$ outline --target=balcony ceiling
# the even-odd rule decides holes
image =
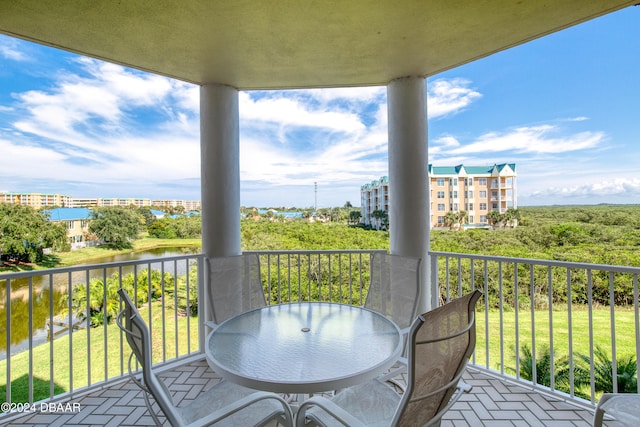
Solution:
[[[278,89],[289,88],[382,85],[397,77],[418,75],[426,77],[633,4],[639,0],[478,0],[456,1],[430,0],[179,0],[139,0],[127,1],[105,0],[17,0],[0,2],[0,32],[39,43],[197,84],[222,83],[241,89]]]

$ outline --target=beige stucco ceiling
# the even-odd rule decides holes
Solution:
[[[451,68],[633,4],[639,0],[296,0],[1,0],[0,5],[0,32],[40,43],[198,84],[219,83],[231,85],[239,89],[352,86],[385,84],[395,78],[411,75],[430,76]]]

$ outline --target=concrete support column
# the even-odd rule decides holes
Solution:
[[[428,252],[429,248],[430,229],[427,135],[426,96],[426,80],[421,77],[405,77],[391,81],[387,86],[388,100],[388,124],[389,192],[390,204],[389,213],[390,235],[390,250],[392,254],[422,258],[421,282],[422,290],[418,310],[422,313],[432,308],[432,286],[437,290],[437,283],[430,284]]]
[[[237,89],[226,85],[212,84],[201,86],[200,94],[201,152],[201,209],[202,231],[202,251],[206,258],[200,265],[199,295],[203,296],[199,301],[199,308],[205,321],[213,320],[211,300],[216,296],[212,294],[210,272],[208,258],[231,256],[241,254],[240,211],[239,138],[239,99]],[[200,342],[205,343],[205,332],[204,323],[199,323]]]
[[[237,89],[224,85],[212,84],[202,86],[200,93],[201,153],[202,249],[207,258],[237,255],[241,254],[240,233],[240,184],[239,161],[239,101]]]

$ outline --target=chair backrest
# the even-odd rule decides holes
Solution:
[[[228,318],[246,311],[262,307],[266,305],[265,295],[262,286],[260,274],[260,266],[258,254],[252,253],[235,256],[208,259],[210,289],[208,293],[209,305],[211,311],[212,321],[217,325]]]
[[[164,384],[155,374],[152,370],[151,346],[150,333],[147,326],[136,307],[125,290],[121,288],[117,290],[124,305],[123,309],[117,318],[117,324],[124,332],[128,343],[139,364],[141,365],[143,374],[143,384],[154,398],[172,426],[183,424],[174,404],[169,391]],[[131,373],[131,358],[129,361],[129,370]]]
[[[393,425],[423,425],[428,422],[442,409],[447,406],[465,369],[467,363],[475,348],[476,339],[475,326],[475,305],[481,293],[476,290],[436,309],[418,316],[412,325],[409,335],[409,346],[407,387],[395,416]]]
[[[417,316],[417,309],[420,296],[420,278],[421,258],[415,258],[382,253],[374,253],[371,258],[371,275],[370,284],[365,303],[365,307],[385,315],[396,323],[401,330],[409,327]]]

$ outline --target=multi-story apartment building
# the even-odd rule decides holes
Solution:
[[[186,212],[193,211],[199,211],[201,206],[201,202],[192,200],[153,200],[146,198],[76,198],[69,196],[57,194],[27,193],[4,193],[0,192],[0,202],[28,205],[38,209],[45,207],[71,207],[75,208],[84,207],[99,207],[120,206],[125,207],[133,205],[137,207],[153,206],[172,207],[183,206]]]
[[[39,209],[45,207],[52,207],[56,206],[61,207],[69,207],[71,203],[71,197],[69,196],[57,194],[33,193],[24,193],[0,192],[0,202],[17,204],[30,206],[36,209]]]
[[[445,226],[447,213],[465,211],[467,215],[467,227],[479,227],[488,226],[488,216],[490,211],[496,211],[502,214],[511,208],[517,209],[516,165],[512,163],[504,163],[491,166],[428,166],[428,172],[430,187],[430,215],[432,228]],[[377,209],[388,212],[389,198],[389,179],[385,176],[361,187],[361,220],[364,224],[377,227],[379,220],[372,215]]]

